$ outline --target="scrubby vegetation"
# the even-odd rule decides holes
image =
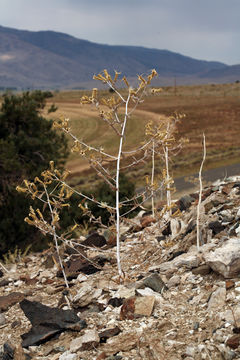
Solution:
[[[45,108],[47,99],[53,95],[49,92],[36,91],[31,93],[27,92],[20,95],[4,94],[0,110],[0,255],[11,249],[15,249],[15,247],[24,248],[30,243],[37,248],[42,246],[38,236],[35,242],[36,231],[28,227],[23,221],[28,212],[30,200],[16,191],[15,187],[25,178],[33,179],[48,165],[50,160],[54,159],[59,166],[63,166],[68,153],[67,148],[67,141],[63,133],[58,133],[52,129],[52,121],[45,118],[42,114]],[[52,106],[48,110],[49,113],[56,109]]]

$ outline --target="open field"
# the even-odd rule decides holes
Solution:
[[[165,87],[160,95],[148,95],[132,116],[128,124],[126,146],[133,148],[141,142],[144,137],[145,125],[150,119],[157,123],[163,117],[171,115],[175,112],[183,113],[187,116],[178,124],[178,137],[188,137],[189,142],[178,156],[172,159],[173,176],[181,176],[195,173],[200,165],[202,150],[201,144],[203,131],[206,135],[207,153],[207,158],[204,169],[208,169],[228,164],[240,162],[240,83],[231,84],[169,87]],[[117,147],[116,138],[113,133],[98,116],[96,109],[89,105],[80,105],[79,99],[83,95],[83,91],[56,92],[52,101],[57,105],[58,110],[54,117],[62,115],[70,119],[73,133],[92,145],[101,146],[112,153],[116,153]],[[78,176],[72,181],[78,184],[81,173],[84,179],[88,173],[88,179],[96,180],[95,174],[91,176],[86,160],[78,158],[75,154],[71,154],[67,164],[73,175]],[[130,175],[139,181],[139,185],[149,171],[149,165],[144,165],[132,170]],[[161,172],[162,165],[159,160],[157,164],[157,172]],[[105,91],[99,95],[103,96],[109,93]]]

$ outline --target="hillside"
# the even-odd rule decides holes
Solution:
[[[56,251],[52,247],[44,253],[32,254],[20,259],[15,258],[15,264],[2,265],[0,269],[0,358],[19,360],[76,360],[80,359],[111,360],[123,359],[135,360],[201,360],[240,359],[240,336],[239,332],[240,310],[239,300],[240,286],[239,278],[240,264],[240,210],[240,177],[234,177],[212,184],[203,190],[201,222],[201,246],[199,252],[196,247],[196,224],[198,193],[193,193],[180,199],[175,204],[183,213],[167,223],[165,217],[159,217],[154,224],[150,216],[139,214],[132,222],[130,226],[122,225],[121,259],[125,275],[124,282],[120,284],[116,266],[114,237],[101,235],[94,233],[78,238],[71,248],[71,242],[65,242],[60,249],[69,288],[67,288],[62,276]]]
[[[152,68],[156,68],[161,78],[161,83],[167,83],[172,82],[174,77],[178,77],[178,83],[208,82],[211,78],[216,83],[231,81],[238,78],[239,68],[221,63],[198,60],[166,50],[150,49],[142,47],[128,46],[113,46],[94,43],[61,33],[50,31],[41,31],[37,32],[18,30],[0,26],[0,87],[35,88],[45,88],[90,87],[93,74],[107,68],[112,72],[115,68],[130,77],[148,71]],[[228,78],[228,70],[230,73]]]

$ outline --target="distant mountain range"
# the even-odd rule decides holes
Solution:
[[[117,70],[131,78],[139,74],[148,72],[155,67],[159,74],[158,82],[162,85],[173,85],[175,79],[178,84],[206,83],[211,82],[217,83],[232,82],[240,79],[240,65],[229,66],[221,62],[197,60],[183,55],[166,50],[151,49],[143,47],[129,46],[114,46],[99,44],[75,38],[66,34],[52,31],[42,31],[36,32],[19,30],[0,26],[0,89],[9,87],[24,88],[88,88],[93,85],[92,76],[106,68],[110,71]]]

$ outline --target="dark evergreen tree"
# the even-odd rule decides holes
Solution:
[[[52,96],[51,92],[34,91],[34,92],[26,92],[20,95],[4,94],[2,104],[0,110],[0,256],[8,250],[16,247],[23,248],[28,244],[34,242],[35,248],[39,247],[39,233],[33,228],[24,223],[24,217],[28,215],[29,206],[31,201],[23,194],[19,194],[15,189],[17,184],[19,186],[24,178],[31,180],[47,168],[50,160],[54,161],[59,168],[64,164],[68,153],[67,148],[67,141],[65,137],[62,133],[57,133],[52,127],[52,121],[47,119],[42,115],[45,108],[47,99]],[[52,105],[49,112],[55,111],[57,109]]]

